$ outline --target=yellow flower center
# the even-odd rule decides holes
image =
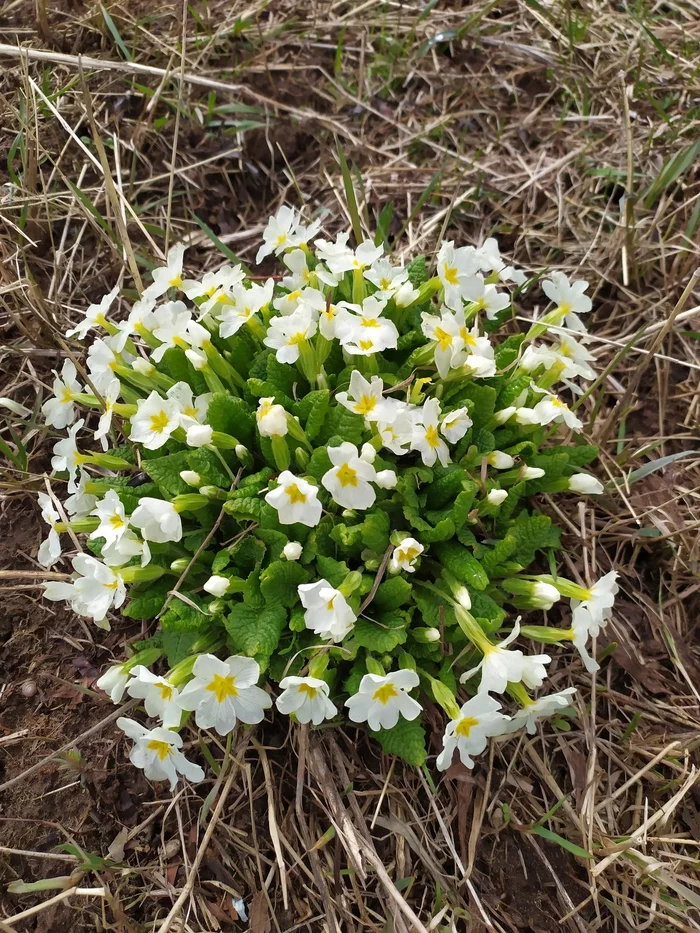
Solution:
[[[566,405],[560,400],[555,398],[551,398],[550,401],[553,407],[558,408],[566,408]]]
[[[438,432],[436,427],[431,425],[426,429],[425,436],[426,441],[428,445],[432,448],[438,447],[439,443],[439,439]]]
[[[286,233],[279,233],[276,240],[278,246],[282,246],[286,241],[287,237]]]
[[[377,400],[375,396],[362,395],[359,401],[356,403],[355,408],[356,413],[363,415],[367,415],[375,409]]]
[[[164,741],[150,740],[147,745],[148,749],[157,753],[159,760],[164,761],[171,753],[171,746]]]
[[[290,292],[287,297],[287,301],[291,302],[297,300],[301,297],[301,292],[298,288],[297,290]]]
[[[268,415],[272,407],[272,403],[268,401],[263,401],[260,406],[257,413],[257,418],[259,422],[267,415]]]
[[[174,336],[172,340],[173,344],[181,349],[185,349],[189,348],[189,344],[182,338],[178,336]]]
[[[371,318],[361,317],[361,325],[367,328],[378,328],[379,324],[376,318]]]
[[[451,285],[456,286],[459,284],[458,275],[458,271],[457,267],[450,267],[445,265],[443,269],[443,276],[446,281]]]
[[[316,695],[319,689],[306,683],[303,683],[298,686],[298,692],[303,693],[309,696],[312,700]]]
[[[215,673],[211,681],[207,686],[206,689],[214,694],[218,703],[223,703],[226,698],[239,696],[239,692],[235,686],[235,677],[231,675],[224,677]]]
[[[151,430],[156,433],[163,433],[167,428],[169,421],[168,413],[162,410],[150,418]]]
[[[61,394],[60,401],[67,404],[73,401],[73,394],[70,388],[65,385]]]
[[[378,701],[383,705],[387,704],[391,698],[398,696],[398,692],[392,683],[387,683],[378,688],[373,695],[372,699]]]
[[[120,516],[116,514],[109,517],[109,523],[113,528],[118,529],[123,528],[126,524],[124,519]]]
[[[435,328],[435,338],[438,342],[441,350],[446,351],[452,344],[452,336],[439,326]]]
[[[465,328],[462,334],[463,342],[464,340],[465,345],[473,347],[476,346],[476,338],[471,334]]]
[[[380,288],[383,290],[389,289],[391,286],[391,280],[390,280],[386,278],[381,278],[380,281]]]
[[[571,307],[569,303],[564,302],[559,305],[559,311],[563,317],[571,313]]]
[[[334,601],[337,595],[333,595],[326,605],[326,611],[331,612],[334,610]]]
[[[346,487],[350,485],[356,488],[358,484],[357,477],[357,471],[350,467],[347,463],[338,468],[337,477],[342,487]]]
[[[169,280],[169,286],[179,288],[182,286],[182,279],[179,273]]]
[[[289,337],[287,341],[288,345],[298,345],[302,343],[306,338],[306,332],[301,331]]]
[[[196,408],[192,405],[190,406],[186,406],[183,410],[183,414],[194,419],[197,419],[198,413]]]
[[[416,558],[420,553],[418,549],[412,546],[405,549],[399,550],[399,560],[410,562]]]
[[[367,351],[373,348],[373,340],[359,340],[359,346],[361,350]]]
[[[455,734],[461,737],[468,738],[473,727],[479,725],[478,720],[472,717],[465,717],[460,719],[455,728]]]
[[[305,494],[301,492],[297,485],[298,484],[292,484],[287,487],[285,491],[289,499],[290,504],[305,503],[307,498]]]
[[[173,693],[173,689],[170,685],[163,682],[157,682],[153,685],[160,693],[162,699],[167,701],[171,700]]]

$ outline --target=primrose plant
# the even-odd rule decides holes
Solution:
[[[433,264],[420,257],[405,266],[393,263],[377,240],[350,245],[349,233],[323,240],[318,221],[307,226],[286,206],[268,223],[256,261],[279,257],[281,274],[266,279],[230,263],[193,280],[183,273],[184,246],[175,246],[130,308],[113,290],[67,336],[89,343],[84,361],[77,342],[54,379],[53,397],[42,406],[47,425],[65,434],[54,446],[54,483],[38,499],[50,531],[38,554],[43,565],[54,568],[69,543],[73,575],[45,583],[45,593],[107,630],[110,617],[150,620],[150,638],[130,646],[131,654],[107,670],[97,683],[118,704],[125,693],[142,701],[150,723],[117,720],[132,742],[131,761],[154,780],[202,779],[203,771],[183,755],[180,730],[190,722],[225,737],[239,724],[259,724],[272,706],[300,724],[364,723],[386,751],[419,766],[427,759],[422,710],[434,701],[447,717],[436,767],[446,769],[457,756],[469,768],[490,738],[535,729],[538,719],[570,713],[574,688],[541,694],[551,655],[526,653],[516,640],[574,644],[590,673],[598,668],[588,646],[609,617],[617,588],[615,571],[586,587],[556,573],[560,532],[535,505],[537,494],[598,494],[604,487],[581,469],[597,452],[575,436],[582,424],[555,388],[576,398],[580,381],[595,378],[581,317],[592,308],[585,285],[554,271],[541,285],[552,306],[526,333],[517,332],[513,301],[528,284],[525,274],[504,263],[494,238],[477,248],[443,242]],[[506,624],[507,616],[550,609],[565,598],[564,626]]]

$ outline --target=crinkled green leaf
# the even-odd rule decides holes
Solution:
[[[275,560],[264,569],[260,576],[260,590],[267,605],[274,605],[279,604],[290,607],[298,602],[298,586],[309,581],[309,573],[297,561]]]
[[[336,436],[357,446],[361,447],[365,434],[364,421],[363,417],[352,412],[340,405],[338,405],[329,410],[326,420],[318,436],[318,442],[327,443],[332,437]]]
[[[167,494],[173,496],[180,494],[193,492],[192,488],[181,479],[180,472],[189,469],[188,457],[191,451],[186,450],[149,460],[143,463],[143,469],[160,488]]]
[[[234,437],[248,448],[253,441],[254,417],[252,409],[245,401],[226,392],[212,394],[207,411],[207,422],[215,430]]]
[[[421,723],[421,717],[411,721],[405,719],[401,717],[395,728],[376,731],[370,730],[370,734],[377,740],[386,754],[395,756],[400,758],[410,765],[420,767],[425,763],[427,755],[425,731]]]
[[[265,607],[259,610],[243,604],[235,604],[225,620],[225,625],[232,647],[243,655],[251,657],[258,655],[270,656],[276,649],[287,618],[286,610],[280,605]]]
[[[212,451],[203,446],[189,453],[187,460],[190,469],[200,474],[207,484],[227,489],[232,485],[232,481],[218,456]]]
[[[291,399],[294,394],[294,385],[301,381],[301,376],[296,368],[287,364],[279,362],[274,354],[270,354],[267,359],[266,367],[267,377],[267,381],[284,393],[287,398]]]
[[[454,541],[439,543],[434,547],[434,552],[443,566],[459,581],[465,583],[478,590],[484,590],[489,583],[489,579],[479,562],[467,548]]]
[[[319,555],[316,560],[316,565],[318,569],[319,578],[326,579],[332,587],[336,588],[340,586],[343,582],[348,573],[348,569],[347,564],[343,561],[339,561],[333,558]]]
[[[133,619],[146,620],[154,618],[162,608],[167,598],[168,592],[174,585],[175,577],[168,579],[161,579],[147,584],[142,591],[132,590],[130,601],[121,611],[122,616]]]
[[[199,632],[210,624],[210,617],[205,613],[175,597],[171,602],[167,610],[160,619],[161,626],[164,631],[187,632]],[[194,599],[192,593],[184,593],[190,601]]]
[[[560,529],[554,526],[550,517],[540,513],[529,515],[522,511],[516,521],[510,526],[509,533],[516,541],[515,560],[525,568],[534,560],[537,550],[560,547]]]
[[[194,644],[200,636],[196,631],[183,631],[167,630],[163,632],[163,646],[167,659],[168,664],[171,668],[190,655]]]
[[[413,587],[406,579],[399,575],[388,578],[380,584],[375,594],[372,605],[373,609],[372,611],[376,611],[375,607],[383,611],[389,611],[397,609],[409,602]]]
[[[405,643],[407,637],[406,624],[406,619],[403,614],[398,612],[388,613],[381,613],[374,616],[371,603],[367,611],[375,618],[376,622],[362,616],[357,619],[353,630],[353,634],[357,644],[374,653],[380,654],[391,651],[399,645]]]

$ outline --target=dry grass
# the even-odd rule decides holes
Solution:
[[[57,638],[100,668],[109,655],[76,620],[42,609],[31,577],[10,576],[3,591],[15,630],[6,652],[20,654],[29,636],[33,654],[28,662],[8,661],[0,724],[8,787],[3,808],[5,880],[55,877],[72,868],[28,852],[52,852],[68,835],[75,869],[54,891],[5,899],[1,930],[199,931],[240,929],[230,897],[244,898],[254,932],[304,930],[692,931],[700,929],[700,793],[696,782],[700,723],[697,550],[700,503],[698,289],[677,304],[699,261],[700,179],[698,168],[700,13],[699,1],[496,0],[461,3],[240,2],[232,0],[94,3],[8,0],[0,7],[3,107],[0,149],[9,167],[1,208],[3,223],[1,393],[35,409],[58,359],[66,320],[114,285],[127,261],[141,275],[175,238],[189,236],[191,271],[213,267],[220,255],[196,217],[243,259],[251,262],[264,219],[284,201],[326,214],[329,229],[348,225],[333,137],[355,164],[369,228],[388,202],[399,251],[431,254],[442,236],[474,243],[494,233],[519,264],[537,271],[551,262],[592,282],[596,309],[591,322],[603,377],[582,403],[591,437],[598,443],[611,494],[571,515],[548,503],[567,533],[566,569],[580,580],[619,568],[624,589],[607,635],[618,644],[594,683],[574,656],[558,655],[552,674],[556,686],[577,683],[579,718],[568,734],[544,732],[495,746],[471,774],[455,767],[436,787],[425,774],[386,759],[352,730],[281,733],[279,724],[240,738],[231,749],[209,745],[221,768],[205,802],[191,789],[160,797],[132,776],[109,720],[93,731],[68,769],[29,768],[109,714],[84,693],[48,691],[42,684],[92,683],[46,642]],[[31,421],[8,414],[0,433],[15,458],[2,467],[3,567],[32,571],[37,535],[33,502],[47,464],[45,435]],[[18,792],[50,772],[50,819]],[[79,802],[91,791],[82,822],[63,809],[77,775]],[[30,673],[42,688],[34,702],[21,700],[20,686]],[[49,709],[64,731],[37,729],[37,716]],[[133,628],[116,634],[108,648],[139,636]],[[125,816],[123,794],[135,805]]]

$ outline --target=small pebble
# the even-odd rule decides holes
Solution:
[[[180,841],[174,837],[166,842],[163,848],[163,854],[165,859],[171,859],[180,851]]]
[[[35,696],[37,692],[37,686],[35,682],[31,680],[24,682],[21,688],[21,692],[24,698],[31,698]]]

